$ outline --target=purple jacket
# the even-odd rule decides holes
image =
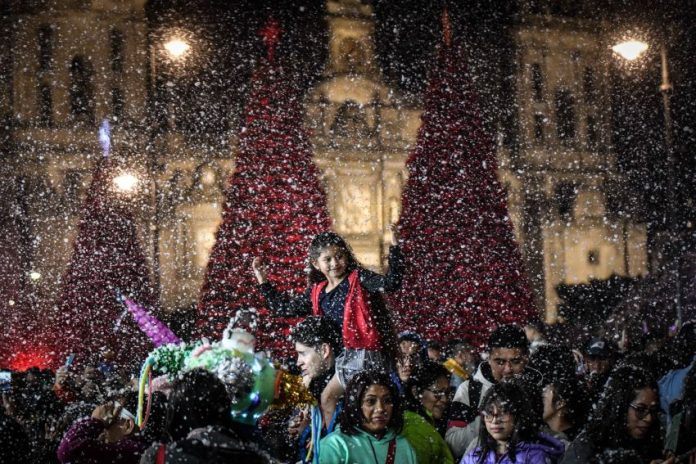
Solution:
[[[563,456],[565,448],[562,442],[546,434],[541,433],[536,441],[532,442],[520,442],[516,446],[515,462],[511,461],[507,454],[498,459],[494,451],[491,451],[483,462],[486,464],[554,464],[560,461]],[[464,456],[459,464],[478,464],[481,451],[480,447],[477,448]]]
[[[128,436],[115,443],[107,443],[99,439],[100,434],[104,431],[104,423],[98,419],[86,418],[75,422],[65,434],[58,447],[57,456],[61,463],[80,464],[139,464],[141,455],[148,446],[141,437],[134,435]]]

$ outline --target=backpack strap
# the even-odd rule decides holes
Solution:
[[[470,379],[468,382],[467,388],[469,399],[469,403],[468,405],[462,402],[452,402],[450,406],[450,415],[448,423],[448,427],[466,427],[476,419],[478,413],[483,384],[475,379]]]
[[[478,410],[481,397],[482,389],[483,385],[481,382],[474,379],[470,379],[468,386],[469,400],[469,405],[476,410]]]
[[[165,464],[166,445],[163,442],[158,448],[156,456],[156,464]]]

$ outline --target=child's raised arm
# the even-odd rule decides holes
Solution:
[[[296,297],[291,297],[275,290],[267,278],[267,269],[263,262],[262,258],[257,256],[252,259],[252,269],[259,286],[259,290],[264,297],[268,306],[276,315],[286,317],[300,317],[310,315],[312,310],[310,296],[310,289],[308,289],[302,294]]]
[[[363,268],[360,273],[360,281],[362,286],[371,292],[393,292],[399,289],[401,285],[404,269],[404,259],[399,246],[399,236],[396,224],[390,224],[387,228],[391,233],[391,244],[388,259],[388,270],[385,275],[377,274]]]

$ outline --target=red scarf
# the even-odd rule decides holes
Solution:
[[[342,335],[345,348],[350,349],[364,349],[374,351],[381,351],[380,337],[373,320],[367,293],[359,281],[359,270],[354,270],[347,277],[349,284],[344,310]],[[329,282],[323,281],[313,286],[311,294],[313,316],[322,316],[323,312],[319,303],[319,296]]]

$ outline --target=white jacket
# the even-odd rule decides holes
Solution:
[[[476,419],[465,427],[451,427],[446,431],[445,439],[456,459],[460,459],[465,453],[469,449],[476,445],[479,433],[480,421],[478,415]],[[487,362],[483,362],[478,367],[473,379],[482,384],[481,393],[479,399],[479,403],[474,407],[479,407],[481,401],[486,393],[494,384],[490,370],[490,366]],[[471,380],[466,380],[456,390],[453,402],[460,402],[470,406],[469,389],[469,384]]]

